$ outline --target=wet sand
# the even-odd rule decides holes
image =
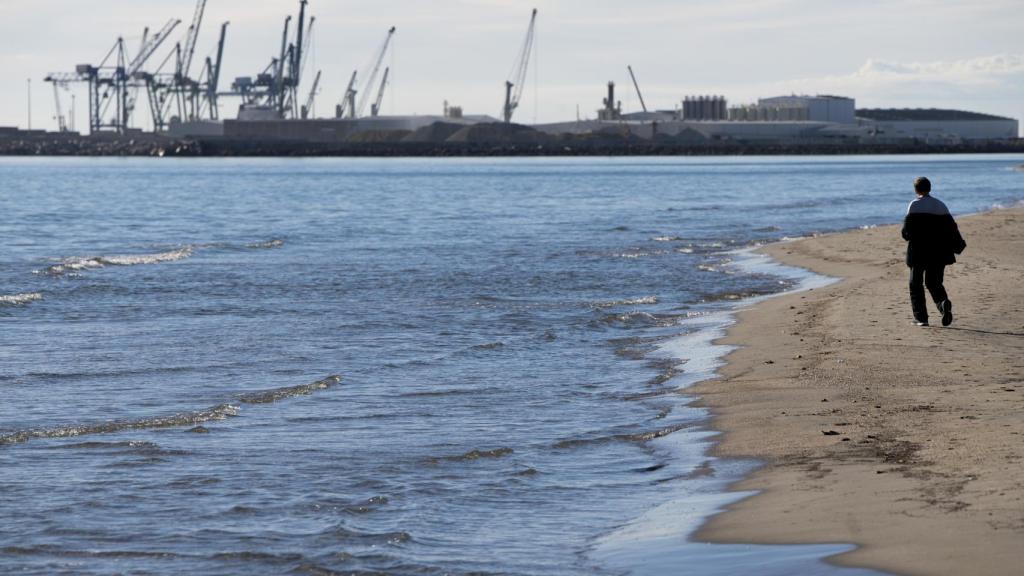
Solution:
[[[740,347],[729,355],[721,378],[690,388],[715,415],[714,428],[725,431],[715,451],[721,456],[759,458],[766,466],[733,488],[762,491],[712,518],[695,536],[702,541],[754,543],[856,543],[859,548],[830,560],[839,564],[870,567],[900,574],[1012,574],[1024,564],[1024,211],[1014,208],[957,219],[969,247],[946,272],[946,286],[954,306],[954,323],[942,329],[938,311],[930,303],[931,327],[913,326],[909,303],[903,241],[894,225],[770,245],[762,250],[779,261],[844,280],[827,287],[770,299],[744,311],[724,342]]]

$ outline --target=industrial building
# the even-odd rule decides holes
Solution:
[[[693,121],[719,121],[728,119],[727,102],[725,96],[686,96],[683,101],[680,116],[680,120]]]
[[[801,121],[830,122],[842,124],[855,124],[855,103],[853,98],[829,95],[807,96],[792,95],[766,98],[761,98],[756,105],[737,106],[729,109],[728,119],[735,121]]]
[[[928,143],[946,143],[950,142],[1017,138],[1019,131],[1019,122],[1015,119],[980,113],[955,110],[937,109],[861,109],[856,112],[858,124],[876,138],[901,139],[912,139]]]

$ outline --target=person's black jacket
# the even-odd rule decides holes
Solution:
[[[923,267],[952,264],[956,261],[955,254],[961,254],[966,247],[966,243],[962,237],[955,221],[950,214],[910,213],[905,218],[902,230],[902,236],[908,243],[906,262],[909,267]]]

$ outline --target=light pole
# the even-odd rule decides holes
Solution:
[[[27,129],[30,130],[32,129],[32,117],[31,102],[32,98],[31,93],[31,78],[27,78],[27,90],[28,98],[27,102],[28,120],[28,124]]]
[[[74,132],[76,131],[75,124],[75,95],[73,91],[71,94],[71,131]]]

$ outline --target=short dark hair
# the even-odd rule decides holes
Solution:
[[[914,182],[914,186],[915,192],[921,195],[926,195],[930,193],[931,188],[931,184],[928,178],[924,177],[917,177]]]

